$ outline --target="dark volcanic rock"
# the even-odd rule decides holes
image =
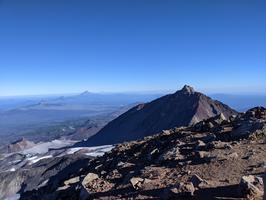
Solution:
[[[191,86],[185,86],[174,94],[170,94],[157,99],[149,103],[138,105],[109,123],[95,135],[87,140],[83,145],[91,146],[109,144],[113,144],[142,138],[159,132],[165,129],[169,129],[175,127],[186,126],[194,124],[200,121],[220,114],[227,119],[232,115],[238,113],[221,102],[213,100],[205,95],[195,91]]]

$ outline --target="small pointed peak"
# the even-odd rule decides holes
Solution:
[[[184,85],[184,87],[180,90],[183,92],[189,94],[193,94],[195,92],[194,88],[188,85]]]
[[[91,93],[87,90],[83,92],[79,95],[87,95]]]

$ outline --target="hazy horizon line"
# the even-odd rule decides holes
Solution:
[[[0,98],[14,98],[33,97],[52,97],[69,96],[80,95],[86,92],[88,93],[95,94],[127,94],[144,95],[167,94],[175,92],[179,90],[170,89],[168,90],[144,90],[120,91],[90,91],[86,90],[82,92],[68,92],[50,93],[30,94],[4,95],[0,95]],[[196,91],[209,95],[246,95],[250,96],[254,95],[259,96],[266,96],[266,92],[251,92],[249,91],[235,92],[230,91],[226,92],[209,92],[200,90],[196,90]]]

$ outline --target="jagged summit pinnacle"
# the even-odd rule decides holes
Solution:
[[[188,85],[184,85],[184,87],[180,90],[184,93],[191,94],[195,93],[195,92],[194,88]]]

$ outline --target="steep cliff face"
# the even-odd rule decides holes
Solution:
[[[149,103],[137,105],[108,124],[94,136],[86,141],[83,145],[93,146],[96,145],[111,144],[138,139],[140,139],[146,136],[157,133],[165,129],[176,127],[192,125],[202,120],[222,113],[227,118],[232,115],[237,113],[237,112],[221,102],[213,100],[205,95],[195,91],[192,87],[185,85],[182,89],[172,94],[167,95],[157,99]]]

